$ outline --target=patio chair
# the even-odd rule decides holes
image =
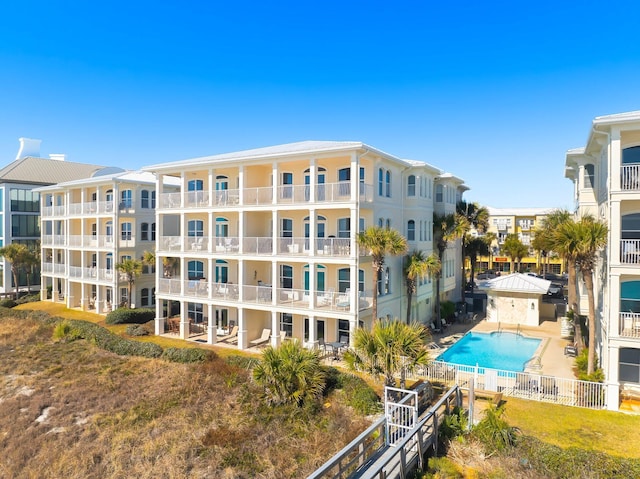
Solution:
[[[264,328],[261,335],[258,339],[252,340],[251,339],[250,344],[253,346],[258,346],[262,345],[267,342],[268,342],[271,334],[271,330]]]
[[[442,329],[440,328],[436,328],[435,323],[433,322],[431,322],[429,326],[432,333],[441,333],[442,331]]]
[[[218,339],[218,342],[224,342],[237,338],[238,334],[238,326],[234,326],[229,334]]]
[[[564,349],[564,355],[570,357],[577,357],[578,351],[577,352],[577,348],[574,343],[573,345],[566,345]]]

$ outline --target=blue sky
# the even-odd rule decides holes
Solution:
[[[548,2],[441,2],[419,1],[201,2],[187,1],[89,2],[21,0],[0,6],[0,163],[14,160],[20,136],[43,139],[41,154],[66,153],[69,160],[134,168],[156,163],[303,140],[359,140],[400,157],[425,161],[463,178],[471,189],[466,198],[493,207],[572,207],[572,186],[563,176],[565,150],[584,145],[594,116],[640,109],[640,43],[637,36],[638,2]]]

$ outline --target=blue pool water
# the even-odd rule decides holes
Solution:
[[[520,372],[524,370],[524,365],[533,355],[542,340],[534,338],[527,338],[517,334],[506,332],[478,333],[469,332],[439,356],[437,360],[463,365],[476,366]]]

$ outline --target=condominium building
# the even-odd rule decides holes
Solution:
[[[156,179],[151,173],[125,171],[119,168],[111,167],[101,169],[89,178],[64,182],[38,189],[42,204],[42,300],[51,294],[51,300],[64,303],[68,307],[104,313],[111,311],[114,307],[125,305],[128,300],[128,285],[126,276],[116,272],[116,264],[126,259],[141,259],[146,251],[155,251],[156,229],[155,207],[156,203]],[[151,307],[155,305],[155,264],[144,266],[141,276],[135,280],[131,298],[132,306]],[[177,185],[166,184],[165,191],[177,190]]]
[[[378,317],[404,318],[406,307],[406,289],[403,278],[402,257],[387,256],[379,284],[373,285],[371,257],[357,247],[356,234],[373,225],[397,229],[407,237],[411,249],[433,252],[433,213],[452,213],[465,188],[462,180],[423,162],[402,160],[362,143],[309,141],[149,166],[144,169],[157,175],[157,272],[157,307],[156,333],[174,332],[184,339],[205,333],[207,343],[216,343],[216,337],[236,325],[238,347],[245,350],[265,330],[271,331],[271,344],[277,344],[283,335],[301,340],[309,347],[321,342],[351,341],[354,329],[372,325],[372,288],[378,288]],[[442,283],[443,298],[456,299],[460,288],[459,244],[454,244],[446,251]],[[428,321],[433,312],[434,285],[430,278],[420,284],[412,306],[414,319]],[[180,190],[174,193],[166,187],[168,177],[179,180]]]
[[[19,138],[20,147],[15,160],[0,170],[0,247],[13,243],[22,243],[33,249],[39,248],[40,232],[40,195],[33,189],[46,185],[87,177],[101,169],[101,166],[89,164],[65,161],[65,155],[53,154],[48,158],[40,158],[40,139]],[[10,263],[3,258],[0,261],[0,293],[8,293],[14,291],[14,286]],[[23,289],[28,286],[37,291],[40,287],[40,278],[39,267],[31,271],[20,271],[18,277],[18,286]]]
[[[619,389],[627,387],[640,387],[640,169],[640,111],[598,117],[593,120],[585,146],[567,151],[564,175],[574,183],[577,216],[589,214],[607,222],[609,231],[607,245],[601,256],[594,277],[596,320],[596,351],[608,385],[608,408],[619,409]],[[587,316],[588,308],[583,279],[578,276],[579,313]]]
[[[488,269],[506,273],[511,272],[511,258],[501,252],[501,247],[509,234],[516,234],[522,243],[529,248],[529,254],[520,260],[520,267],[522,271],[540,272],[559,274],[563,271],[563,261],[558,255],[552,252],[546,252],[536,251],[532,246],[535,229],[541,226],[544,219],[554,209],[544,208],[496,208],[488,207],[489,217],[489,223],[487,232],[495,234],[495,238],[490,248],[490,255],[478,258],[477,270],[483,271]]]

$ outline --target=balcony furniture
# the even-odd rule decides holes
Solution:
[[[337,298],[336,301],[336,307],[345,309],[345,310],[349,309],[350,305],[350,290],[348,287],[343,294],[342,292]]]
[[[298,301],[298,292],[296,291],[282,291],[281,294],[281,299],[287,301]]]
[[[201,251],[203,248],[204,237],[198,237],[192,244],[192,250],[197,251]]]
[[[258,300],[262,302],[271,302],[272,296],[272,288],[270,284],[265,284],[261,282],[259,282],[258,290],[257,292]]]
[[[571,345],[566,345],[564,349],[564,355],[570,357],[576,357],[578,353],[577,348],[574,343]]]
[[[335,288],[329,288],[327,292],[321,293],[318,296],[318,305],[321,306],[328,306],[332,304],[333,302],[333,297],[335,292]]]
[[[226,342],[228,341],[233,342],[234,338],[237,342],[238,330],[239,330],[238,326],[233,326],[231,332],[227,335],[217,339],[218,342]]]
[[[266,328],[262,330],[262,332],[261,336],[255,340],[251,340],[250,343],[253,346],[260,346],[268,342],[271,334],[271,330]]]
[[[173,333],[178,333],[179,331],[180,322],[180,318],[177,317],[167,318],[167,324],[168,332]]]
[[[288,252],[293,254],[297,254],[299,251],[299,245],[297,244],[290,244],[292,245],[287,245]]]

